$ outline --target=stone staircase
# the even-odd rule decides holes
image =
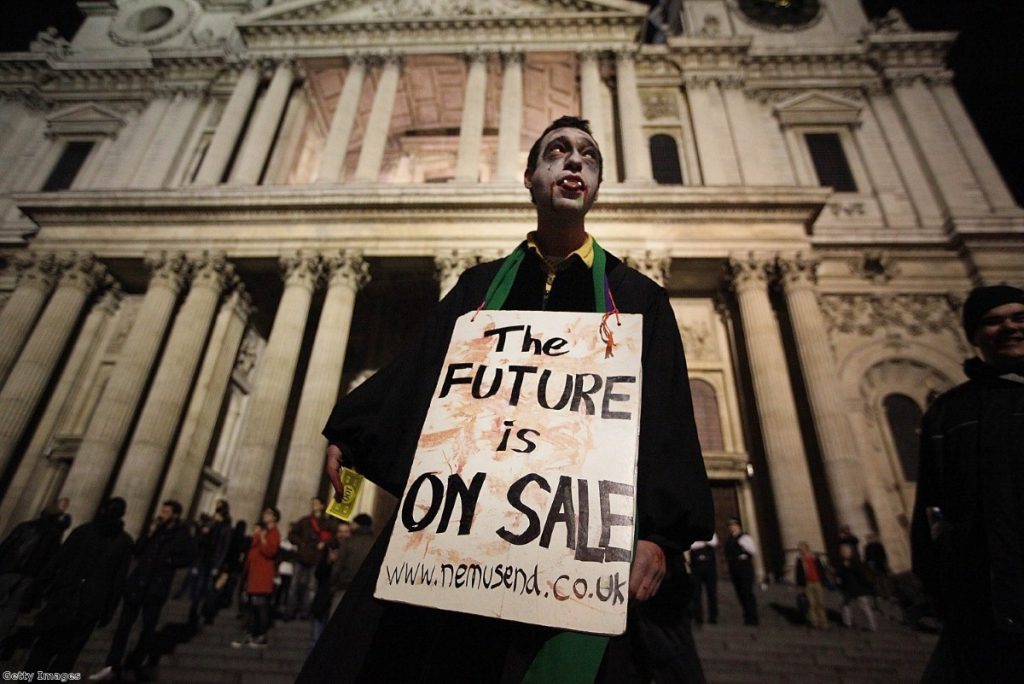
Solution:
[[[693,630],[707,679],[712,684],[728,684],[820,681],[888,684],[918,681],[937,637],[916,632],[899,623],[896,610],[888,605],[877,617],[879,632],[843,628],[839,621],[839,598],[829,591],[827,599],[832,628],[820,632],[796,623],[795,589],[777,585],[758,592],[761,626],[743,627],[739,606],[728,581],[720,582],[720,624],[697,627]],[[200,627],[198,632],[188,629],[187,602],[171,600],[164,609],[158,635],[160,655],[157,667],[143,671],[145,680],[181,684],[281,684],[294,681],[310,646],[309,622],[277,622],[269,635],[269,645],[266,649],[232,648],[230,642],[242,634],[242,621],[236,619],[234,607],[221,612],[214,625]],[[113,631],[113,625],[96,631],[75,666],[85,677],[102,668]],[[17,670],[26,653],[19,650],[11,662],[0,661],[0,670]],[[134,673],[127,672],[124,680],[137,681]]]

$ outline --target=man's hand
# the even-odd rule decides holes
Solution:
[[[645,602],[656,594],[666,573],[667,569],[665,554],[659,545],[651,541],[638,540],[635,559],[631,568],[629,584],[629,598]]]
[[[342,489],[340,478],[340,472],[342,465],[342,450],[336,444],[329,444],[326,450],[326,462],[325,467],[326,473],[336,493],[341,493]]]

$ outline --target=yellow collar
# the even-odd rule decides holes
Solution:
[[[594,255],[594,242],[592,236],[587,234],[585,241],[579,248],[562,259],[550,258],[545,256],[535,242],[535,237],[536,231],[531,231],[527,236],[527,246],[552,268],[556,268],[565,263],[574,255],[578,256],[583,263],[590,269],[593,267]]]

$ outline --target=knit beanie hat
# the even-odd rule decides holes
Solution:
[[[1024,304],[1024,290],[1008,285],[995,285],[974,288],[969,294],[963,308],[963,327],[968,339],[973,342],[974,334],[982,319],[987,312],[996,307],[1010,303],[1019,303]]]

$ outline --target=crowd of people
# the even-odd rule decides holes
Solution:
[[[313,498],[310,514],[290,524],[285,538],[279,529],[280,511],[266,507],[249,535],[245,521],[232,522],[229,501],[219,499],[212,513],[201,513],[192,521],[184,520],[180,502],[165,500],[146,529],[134,541],[124,528],[125,500],[116,496],[104,502],[93,520],[75,528],[64,538],[71,524],[65,499],[48,506],[37,519],[17,525],[0,545],[0,658],[11,661],[21,648],[25,671],[72,672],[80,653],[96,629],[111,624],[121,606],[104,667],[87,678],[92,681],[118,680],[128,668],[143,676],[157,664],[159,653],[154,642],[163,608],[171,596],[178,575],[183,577],[172,596],[189,604],[188,623],[193,632],[213,623],[221,611],[236,604],[236,615],[245,620],[244,636],[232,642],[232,647],[264,648],[274,620],[309,620],[314,644],[374,542],[372,518],[361,513],[350,524],[326,516],[322,500]],[[132,628],[141,617],[141,629],[134,645],[128,650]]]
[[[825,604],[825,590],[838,590],[842,599],[841,615],[843,626],[854,627],[853,608],[859,609],[863,615],[865,629],[877,631],[875,611],[877,597],[889,595],[889,571],[886,551],[876,535],[868,534],[862,557],[859,540],[845,524],[838,533],[836,558],[831,564],[822,554],[812,551],[808,542],[800,542],[793,563],[793,582],[800,590],[797,603],[801,618],[812,628],[825,629],[829,626]],[[755,561],[759,548],[737,519],[730,519],[727,524],[729,536],[723,546],[716,533],[709,541],[694,542],[689,551],[689,565],[693,587],[691,610],[692,620],[699,624],[719,622],[717,583],[719,573],[717,550],[722,546],[730,578],[740,604],[745,625],[758,626],[759,616],[755,590],[756,578]]]

